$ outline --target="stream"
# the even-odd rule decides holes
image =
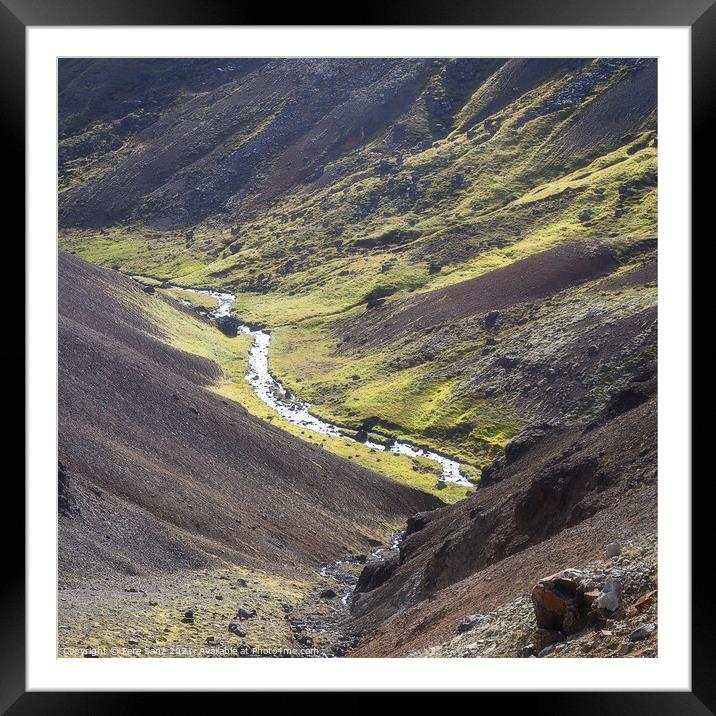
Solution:
[[[441,469],[440,481],[469,486],[473,485],[460,471],[460,466],[458,462],[435,452],[396,440],[383,444],[369,440],[361,441],[346,432],[338,426],[321,419],[311,413],[309,404],[301,400],[284,387],[269,371],[268,355],[271,337],[268,332],[251,328],[240,323],[237,328],[238,333],[248,334],[254,339],[249,354],[249,368],[246,379],[259,399],[278,413],[280,417],[294,424],[324,435],[351,439],[377,451],[386,451],[410,457],[422,457],[438,463]],[[218,300],[220,306],[209,314],[214,320],[231,317],[231,308],[235,300],[234,294],[205,290],[171,287],[184,291],[212,296]]]
[[[358,635],[344,633],[345,626],[350,616],[351,600],[361,572],[365,564],[383,560],[397,553],[405,531],[394,533],[388,545],[376,545],[368,555],[352,555],[320,566],[316,572],[322,577],[331,581],[335,595],[331,600],[315,597],[306,604],[304,610],[292,618],[292,626],[297,643],[317,647],[315,656],[327,658],[343,656],[357,644]],[[423,457],[438,463],[441,469],[439,480],[468,486],[472,484],[461,473],[459,463],[435,452],[398,441],[387,441],[383,444],[369,440],[358,440],[338,426],[321,419],[311,413],[309,405],[283,386],[270,372],[268,358],[271,337],[268,332],[238,323],[236,332],[250,335],[253,340],[248,357],[249,369],[245,377],[259,399],[274,410],[280,417],[294,424],[324,435],[353,439],[376,451],[386,451],[410,457]],[[236,297],[232,294],[206,290],[172,287],[188,292],[209,295],[217,299],[219,306],[208,315],[216,321],[231,317],[231,309]]]

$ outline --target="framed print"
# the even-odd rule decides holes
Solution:
[[[441,691],[526,692],[548,711],[706,713],[714,709],[708,595],[692,586],[692,535],[704,534],[690,468],[691,223],[692,169],[707,160],[691,150],[709,127],[715,11],[707,0],[683,6],[555,4],[366,10],[359,26],[265,25],[261,12],[217,5],[146,3],[140,9],[72,1],[55,5],[2,1],[9,154],[26,207],[27,402],[26,549],[3,595],[2,699],[9,713],[128,708],[139,691]]]

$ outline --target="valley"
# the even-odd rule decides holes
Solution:
[[[630,604],[656,588],[657,172],[656,61],[647,59],[411,59],[63,60],[60,66],[59,166],[60,328],[60,485],[65,478],[72,505],[60,515],[60,643],[106,649],[117,643],[237,656],[317,648],[301,656],[538,656],[543,635],[521,606],[538,580],[565,569],[589,569],[598,590],[611,572],[642,570],[638,581],[623,578],[625,624],[639,621]],[[497,619],[511,636],[502,642],[479,625]],[[601,655],[642,654],[619,642]],[[612,542],[624,547],[619,558],[604,555]],[[476,614],[474,635],[458,626]],[[612,632],[609,614],[597,626]]]

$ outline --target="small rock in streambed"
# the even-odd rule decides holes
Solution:
[[[327,599],[332,599],[338,596],[336,592],[331,588],[329,588],[324,590],[319,594],[320,598]]]

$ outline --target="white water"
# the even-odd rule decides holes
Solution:
[[[325,435],[349,438],[338,426],[324,421],[310,413],[310,405],[289,392],[269,371],[268,356],[270,341],[270,334],[260,330],[253,330],[245,325],[239,325],[238,331],[252,336],[253,344],[249,354],[249,369],[246,378],[259,398],[286,420],[302,427]],[[396,441],[389,446],[366,440],[363,444],[372,449],[380,451],[389,451],[393,453],[410,457],[423,457],[438,463],[441,467],[440,480],[467,486],[473,484],[460,473],[459,463],[432,451],[422,449],[407,443]],[[219,307],[209,314],[215,319],[230,316],[235,297],[233,294],[204,290],[182,288],[181,290],[214,296],[219,302]]]

